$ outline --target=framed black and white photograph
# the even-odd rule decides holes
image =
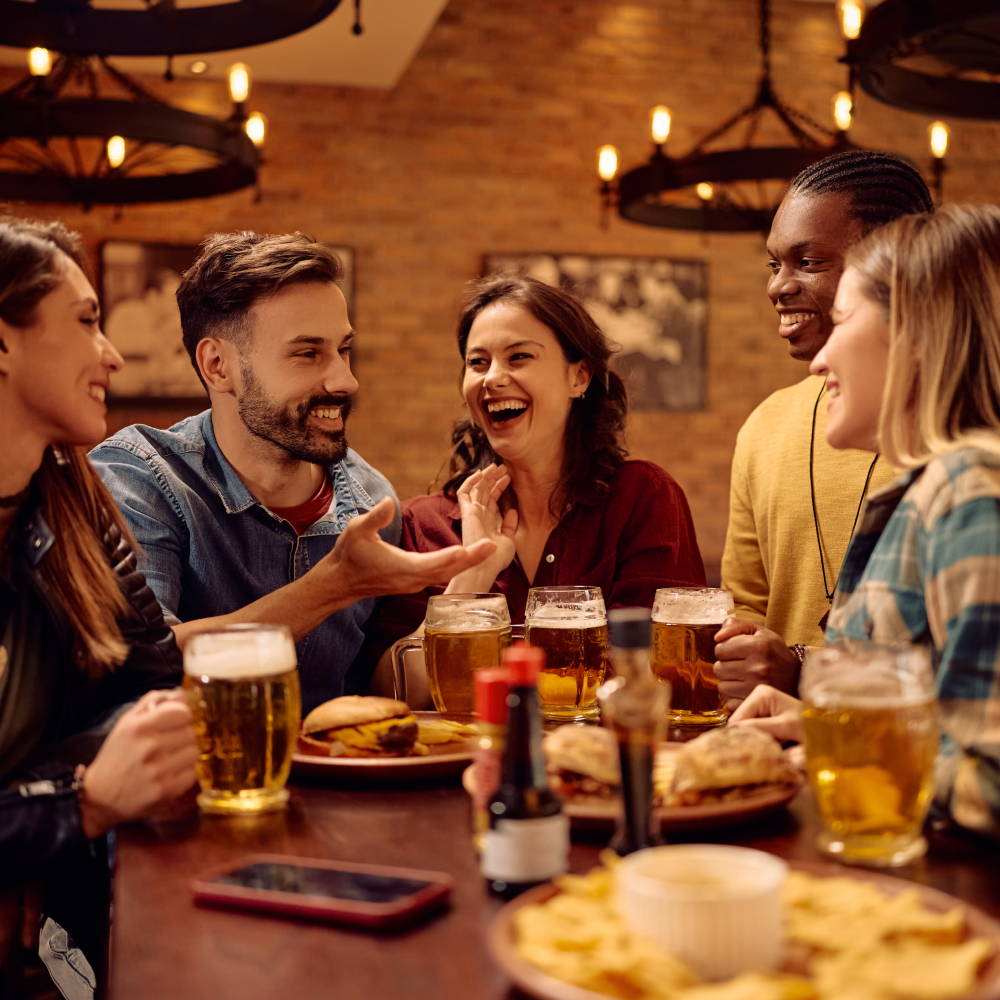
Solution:
[[[484,257],[484,275],[514,271],[575,293],[610,340],[621,346],[613,365],[628,382],[633,409],[691,411],[706,409],[707,264],[703,261],[653,257],[536,253],[491,254]]]
[[[194,370],[183,344],[176,294],[183,273],[194,261],[199,247],[190,245],[115,240],[102,243],[100,252],[101,290],[104,332],[125,358],[125,368],[112,379],[109,396],[125,398],[205,399],[206,392]],[[331,245],[344,262],[346,276],[339,286],[345,295],[349,316],[354,319],[354,249],[349,247]]]

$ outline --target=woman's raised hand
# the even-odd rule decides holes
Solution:
[[[486,469],[475,472],[464,482],[457,492],[462,521],[462,540],[465,547],[483,539],[491,540],[497,545],[496,552],[477,566],[455,577],[448,586],[446,593],[483,592],[491,588],[498,574],[510,564],[515,554],[515,536],[518,520],[517,509],[511,509],[504,516],[499,509],[499,498],[510,483],[510,477],[505,466],[490,465]]]

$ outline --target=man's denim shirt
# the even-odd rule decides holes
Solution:
[[[245,485],[220,450],[214,434],[210,410],[184,420],[165,431],[142,425],[126,427],[93,450],[90,457],[139,543],[139,566],[157,597],[169,624],[231,613],[303,576],[331,550],[350,517],[365,512],[386,496],[396,497],[389,481],[349,449],[345,459],[331,468],[335,505],[300,537],[288,522],[267,510]],[[375,598],[367,598],[332,614],[297,644],[304,713],[326,700],[343,694],[347,672],[363,641],[362,628],[376,604]],[[380,534],[388,543],[399,544],[400,518],[397,501],[396,517]]]

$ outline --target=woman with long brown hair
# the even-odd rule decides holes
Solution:
[[[843,564],[826,633],[827,644],[839,640],[918,643],[928,647],[934,668],[943,735],[936,771],[935,802],[940,815],[1000,839],[1000,207],[947,205],[936,213],[906,216],[874,233],[850,250],[833,306],[834,332],[812,363],[812,373],[826,376],[829,401],[828,441],[834,448],[861,448],[881,454],[903,474],[868,499]],[[783,740],[803,738],[800,701],[762,685],[732,714],[731,723],[759,726]]]
[[[86,450],[106,435],[104,392],[123,359],[100,331],[98,305],[78,238],[59,225],[0,218],[0,713],[0,913],[0,965],[19,928],[20,914],[38,914],[34,906],[20,905],[42,885],[41,912],[67,930],[100,976],[108,901],[107,866],[94,846],[118,822],[135,818],[187,790],[195,780],[196,749],[187,704],[165,691],[180,681],[181,660],[174,638],[136,565],[130,537],[117,508],[87,459]],[[23,927],[27,939],[37,935],[37,924]]]
[[[657,587],[705,585],[704,569],[685,495],[669,474],[649,461],[628,461],[624,435],[628,411],[626,386],[610,365],[613,347],[579,300],[567,292],[530,278],[506,274],[478,281],[459,320],[457,341],[463,363],[462,392],[470,416],[455,425],[449,478],[442,491],[408,501],[403,508],[402,546],[417,551],[430,551],[463,541],[467,545],[486,537],[498,543],[496,554],[450,581],[446,593],[504,592],[513,622],[523,622],[528,589],[533,586],[582,585],[601,586],[607,607],[651,607]],[[427,594],[420,599],[392,598],[376,614],[388,633],[399,634],[417,627],[424,615]]]

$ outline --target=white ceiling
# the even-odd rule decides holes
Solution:
[[[237,60],[249,64],[255,81],[305,83],[390,89],[395,86],[446,5],[448,0],[362,0],[361,10],[364,33],[358,37],[351,32],[354,16],[354,0],[342,0],[336,11],[321,23],[297,35],[265,45],[201,56],[210,65],[206,77],[222,78],[228,66]],[[114,58],[113,63],[128,72],[162,74],[166,62],[161,58]],[[0,65],[26,66],[25,51],[0,45]],[[94,0],[94,7],[144,8],[143,0]],[[188,65],[200,57],[193,55],[175,58],[174,73],[179,76],[189,76]],[[226,0],[179,0],[178,6],[199,6]]]

